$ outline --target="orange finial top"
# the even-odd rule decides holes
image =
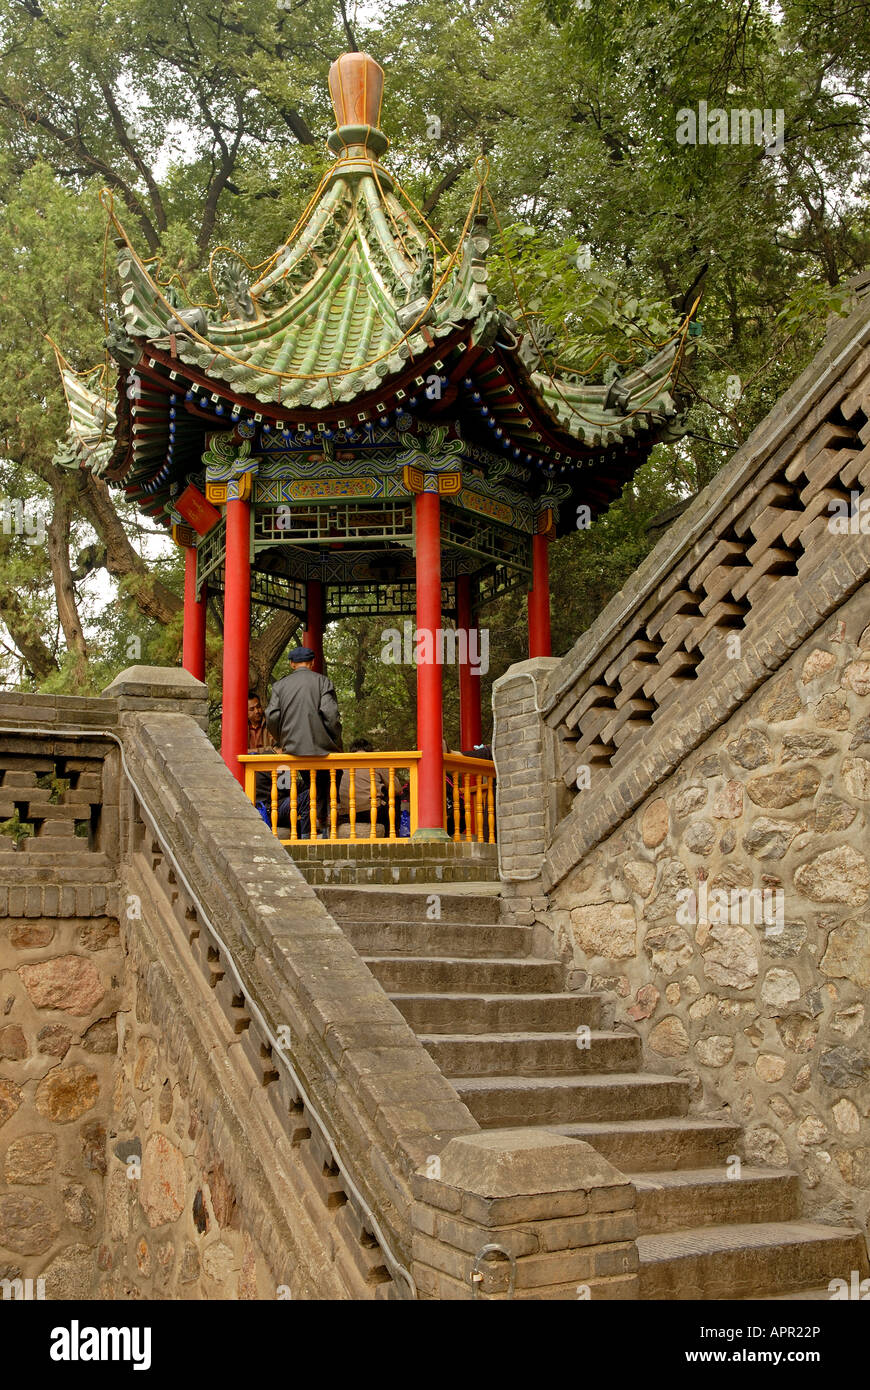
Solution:
[[[378,128],[384,83],[384,72],[378,63],[366,53],[352,52],[339,56],[330,67],[328,81],[337,126],[366,126]]]

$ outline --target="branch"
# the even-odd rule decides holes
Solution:
[[[92,171],[100,173],[105,179],[108,185],[118,190],[132,214],[138,218],[150,250],[156,251],[159,244],[159,237],[144,205],[139,197],[113,167],[95,155],[88,149],[79,133],[71,135],[47,117],[37,112],[29,111],[0,89],[0,105],[17,114],[25,123],[44,131],[64,147],[73,151]]]
[[[463,172],[470,166],[464,161],[443,175],[431,193],[427,197],[422,206],[423,213],[427,216],[433,211],[441,197],[445,193],[456,183]]]
[[[52,652],[35,629],[32,617],[28,613],[14,589],[0,585],[0,614],[16,648],[27,668],[37,682],[41,682],[58,669],[58,664]]]
[[[355,52],[359,51],[354,31],[347,12],[346,0],[339,0],[340,9],[343,27],[348,41],[350,51]]]
[[[285,123],[300,143],[306,145],[314,145],[318,143],[308,124],[295,108],[281,109],[280,114]]]
[[[167,625],[183,608],[182,600],[150,571],[149,566],[130,543],[105,483],[84,469],[78,476],[79,501],[84,514],[93,527],[106,549],[105,567],[109,573],[120,579],[129,581],[128,588],[138,607],[146,616]]]
[[[249,682],[252,688],[257,688],[263,695],[277,661],[293,636],[301,626],[300,619],[294,614],[282,611],[274,614],[258,637],[251,641],[249,663]]]
[[[121,148],[125,151],[144,180],[148,189],[154,211],[156,227],[161,231],[165,231],[168,225],[160,191],[150,168],[139,154],[133,145],[113,92],[105,81],[101,81],[100,86]]]

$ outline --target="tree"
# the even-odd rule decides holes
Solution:
[[[481,177],[504,229],[490,268],[503,306],[515,314],[537,313],[553,332],[556,357],[590,374],[618,371],[625,351],[640,355],[685,317],[700,293],[700,332],[684,386],[694,406],[689,432],[677,447],[658,450],[628,492],[592,530],[555,546],[556,649],[570,645],[651,544],[648,519],[706,484],[816,350],[829,313],[844,305],[843,282],[866,262],[870,25],[843,0],[792,0],[775,10],[758,0],[630,0],[616,8],[599,0],[463,0],[449,7],[399,0],[359,17],[347,3],[257,0],[229,8],[201,0],[83,0],[0,0],[0,305],[2,490],[43,521],[44,545],[10,527],[1,536],[0,615],[7,634],[5,676],[34,685],[97,690],[140,644],[141,659],[178,659],[180,562],[113,490],[88,475],[60,473],[50,462],[66,421],[48,332],[78,368],[102,360],[105,311],[115,309],[111,274],[104,279],[104,224],[96,193],[105,184],[142,255],[154,255],[197,296],[210,297],[207,256],[218,243],[235,244],[253,264],[283,242],[329,161],[321,141],[331,122],[324,79],[329,62],[347,46],[368,49],[388,70],[384,125],[393,142],[390,166],[446,242],[455,241]],[[678,112],[708,107],[783,110],[782,147],[770,155],[754,143],[684,145],[677,141]],[[362,689],[386,735],[399,737],[414,681],[368,667]],[[256,619],[251,676],[264,686],[297,626],[290,615]],[[493,668],[521,652],[522,598],[514,595],[491,609]],[[369,651],[382,625],[345,623],[335,629],[335,661],[355,693],[360,649]],[[212,604],[210,663],[220,654],[220,610]]]

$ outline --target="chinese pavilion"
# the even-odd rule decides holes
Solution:
[[[499,310],[486,282],[491,233],[479,188],[458,247],[447,253],[380,161],[389,144],[380,127],[383,71],[370,56],[350,52],[332,64],[328,81],[337,125],[326,141],[335,158],[292,236],[261,269],[248,274],[240,257],[219,282],[219,307],[188,306],[141,260],[112,212],[123,318],[106,339],[114,368],[78,374],[59,359],[70,410],[70,431],[56,459],[62,466],[89,468],[126,493],[186,549],[183,666],[201,680],[205,673],[205,599],[218,595],[224,611],[222,756],[237,777],[246,748],[251,604],[289,609],[304,623],[304,642],[320,654],[324,623],[348,615],[415,615],[418,631],[437,632],[445,617],[466,631],[476,628],[482,608],[516,585],[528,591],[529,656],[550,655],[548,544],[574,529],[581,504],[594,515],[606,508],[660,439],[673,437],[682,334],[639,368],[602,386],[547,366],[534,320]],[[418,665],[419,826],[422,833],[442,826],[442,665],[433,660]],[[462,747],[481,739],[480,682],[465,663],[459,670]]]

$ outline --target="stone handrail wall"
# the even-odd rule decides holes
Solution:
[[[507,879],[541,877],[545,889],[558,883],[583,856],[613,830],[751,695],[870,574],[870,525],[856,513],[850,534],[839,534],[829,526],[833,508],[849,509],[865,498],[870,478],[870,305],[864,303],[844,322],[805,372],[727,466],[695,500],[562,662],[521,695],[516,682],[527,662],[506,674],[514,697],[533,701],[534,715],[514,731],[538,750],[546,774],[546,733],[536,728],[539,713],[556,739],[556,766],[549,781],[542,847],[529,851],[522,818],[541,808],[520,795],[515,802],[516,832],[508,820],[502,830],[501,862]],[[494,693],[496,719],[509,717],[507,688],[499,682]],[[496,738],[495,757],[499,769],[512,750]],[[521,774],[513,780],[522,792],[526,784]]]
[[[310,1165],[330,1177],[334,1200],[355,1204],[355,1191],[376,1217],[393,1258],[407,1270],[411,1262],[411,1174],[455,1134],[469,1134],[477,1125],[293,863],[232,779],[206,738],[184,714],[131,710],[123,717],[127,767],[143,798],[136,812],[156,834],[189,923],[187,946],[224,1009],[261,1089],[286,1127],[285,1144],[307,1131],[318,1158]],[[135,837],[122,844],[122,862],[144,870]],[[360,1204],[356,1219],[364,1227],[367,1215]]]

